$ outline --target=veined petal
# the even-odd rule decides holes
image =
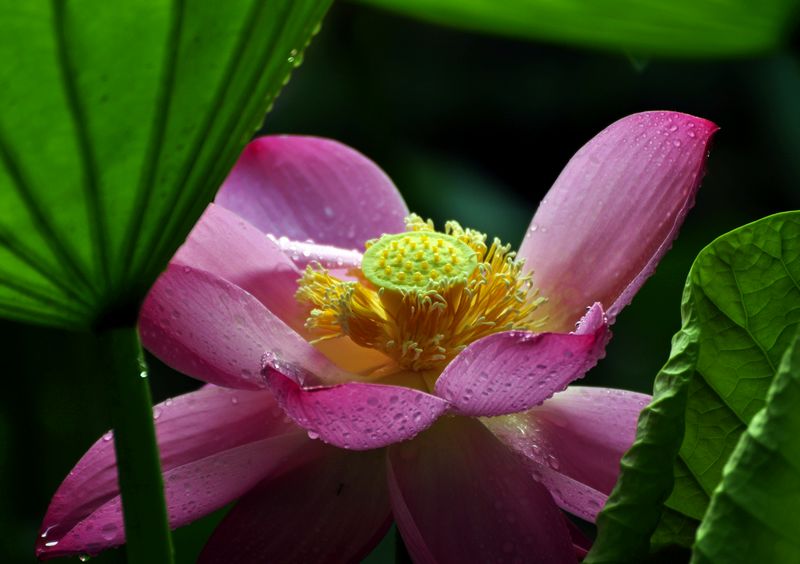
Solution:
[[[530,461],[532,470],[551,492],[562,507],[586,519],[593,521],[618,479],[620,458],[634,441],[639,413],[652,398],[645,394],[615,389],[572,386],[540,405],[526,412],[486,420],[486,424],[501,440]]]
[[[463,415],[478,416],[493,416],[523,411],[539,404],[590,370],[605,353],[605,346],[611,335],[600,305],[596,303],[586,314],[575,333],[534,333],[513,331],[497,333],[474,342],[449,363],[435,384],[435,393],[449,401],[453,406],[452,411]]]
[[[301,331],[307,314],[294,298],[301,272],[277,244],[233,212],[211,203],[171,262],[207,271],[236,285],[253,295],[274,314],[291,327]]]
[[[267,386],[261,373],[263,354],[270,353],[303,368],[310,384],[339,382],[350,378],[263,305],[259,300],[241,288],[208,272],[172,263],[157,281],[147,298],[140,313],[139,327],[143,345],[168,365],[183,373],[214,384],[241,389],[257,389]]]
[[[226,516],[212,535],[199,559],[200,564],[304,563],[329,564],[361,561],[380,540],[390,525],[391,517],[386,481],[384,456],[382,452],[354,453],[330,448],[326,456],[273,480],[268,480],[243,497]]]
[[[573,563],[577,561],[565,519],[544,487],[532,479],[519,459],[476,421],[463,418],[443,418],[413,441],[389,447],[389,487],[394,517],[413,560],[419,564],[512,561],[530,561],[533,554],[537,563]]]
[[[311,434],[328,443],[345,449],[364,450],[377,448],[412,438],[432,424],[448,407],[448,403],[443,399],[412,388],[361,382],[352,382],[329,387],[303,388],[296,383],[303,377],[292,376],[294,369],[285,363],[266,367],[265,375],[279,403],[290,417]]]
[[[215,198],[218,204],[236,213],[264,232],[300,241],[311,239],[317,243],[349,249],[362,249],[365,241],[383,234],[403,231],[408,210],[399,193],[387,175],[374,163],[358,152],[336,141],[314,137],[292,136],[269,136],[254,140],[245,149]]]
[[[207,386],[200,390],[171,399],[153,407],[170,523],[171,527],[179,527],[214,511],[240,496],[267,476],[279,474],[307,461],[319,447],[309,441],[305,432],[287,420],[268,391],[250,392]],[[54,496],[43,522],[36,550],[38,558],[46,558],[79,554],[92,554],[125,542],[112,433],[108,433],[94,444],[65,479]]]
[[[718,127],[707,120],[676,112],[646,112],[621,119],[590,140],[569,162],[537,210],[518,254],[533,272],[533,283],[549,301],[541,307],[541,313],[549,315],[548,330],[570,329],[588,303],[601,302],[606,309],[611,323],[653,271],[675,237],[687,212],[693,205],[695,194],[703,173],[709,142]]]

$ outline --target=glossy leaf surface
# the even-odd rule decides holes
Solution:
[[[800,457],[800,343],[796,337],[784,356],[768,395],[765,407],[755,415],[724,468],[722,480],[714,493],[708,510],[698,530],[692,563],[699,564],[718,562],[740,563],[761,562],[796,562],[800,551]]]
[[[636,442],[624,459],[622,476],[599,520],[600,537],[587,562],[641,561],[648,550],[671,545],[691,546],[695,530],[706,511],[711,495],[722,479],[722,472],[743,432],[764,404],[782,355],[792,342],[800,317],[800,212],[789,212],[765,218],[721,236],[698,255],[688,278],[684,295],[682,333],[691,343],[676,339],[668,367],[686,358],[686,346],[697,346],[697,359],[682,363],[679,375],[660,374],[656,381],[655,400],[641,420]],[[647,423],[656,416],[673,420],[683,418],[683,424],[654,426]],[[677,458],[672,447],[683,432],[683,437]],[[626,535],[632,544],[627,549],[621,544]],[[668,470],[670,460],[675,460],[671,477]],[[657,503],[668,495],[663,507]],[[664,411],[652,412],[663,404]],[[654,527],[659,511],[660,523]],[[671,451],[673,458],[663,457]]]

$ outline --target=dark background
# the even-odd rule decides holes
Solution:
[[[749,60],[698,62],[635,59],[621,54],[597,52],[511,40],[436,27],[356,5],[337,4],[265,123],[263,133],[300,133],[332,137],[353,146],[381,164],[403,193],[411,210],[441,223],[450,218],[518,245],[537,204],[572,154],[587,140],[616,119],[638,111],[658,109],[678,110],[711,119],[721,126],[697,202],[671,252],[615,326],[607,356],[583,383],[650,391],[654,375],[669,353],[669,339],[679,326],[680,293],[692,260],[701,248],[726,231],[769,214],[798,207],[800,179],[800,74],[797,59],[777,54]],[[33,542],[52,493],[86,448],[109,427],[101,375],[96,373],[91,337],[0,321],[3,353],[0,428],[0,562],[33,562]],[[152,359],[151,383],[156,402],[199,386],[195,381],[171,372]],[[192,562],[219,514],[176,533],[179,562]],[[124,551],[110,551],[93,562],[122,562]]]

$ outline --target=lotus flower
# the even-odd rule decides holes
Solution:
[[[581,377],[603,356],[610,325],[665,254],[694,199],[714,124],[681,113],[655,112],[625,117],[596,136],[572,158],[538,209],[516,257],[506,245],[450,222],[442,233],[409,211],[388,177],[364,156],[332,140],[289,136],[265,137],[250,143],[211,205],[150,293],[140,315],[143,345],[172,367],[209,384],[154,407],[171,526],[180,527],[238,499],[203,549],[201,562],[352,562],[370,552],[394,520],[416,562],[575,561],[587,546],[560,509],[592,521],[615,483],[619,460],[634,438],[637,416],[650,397],[632,392],[566,385]],[[125,543],[111,434],[94,444],[57,490],[44,520],[36,554],[42,558],[99,551]]]

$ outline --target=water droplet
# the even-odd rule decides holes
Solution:
[[[326,217],[330,218],[334,218],[334,213],[333,209],[329,206],[325,205],[327,206],[324,206],[323,211]]]
[[[114,523],[107,523],[100,528],[100,533],[102,537],[106,540],[113,540],[116,535],[117,531],[117,525]]]
[[[170,398],[166,400],[164,405],[166,406],[164,407],[169,407],[173,404],[173,400]]]
[[[157,407],[153,409],[153,419],[156,420],[160,417],[161,413],[161,409]]]
[[[680,147],[681,145],[681,141],[676,139],[676,140],[673,141],[673,145],[676,147]]]
[[[315,440],[319,438],[319,434],[313,431],[309,430],[307,433],[309,438],[313,440]]]
[[[78,557],[81,562],[86,562],[90,560],[90,556],[87,554],[82,554]]]
[[[50,541],[44,544],[47,547],[53,547],[57,545],[59,541]]]
[[[231,403],[235,405],[239,403],[239,399],[235,396],[234,395],[231,399]]]
[[[142,378],[147,378],[148,375],[146,370],[142,370],[139,376]]]
[[[113,431],[109,431],[103,435],[102,439],[104,442],[108,442],[112,440],[113,438]],[[46,537],[46,533],[41,536]]]

